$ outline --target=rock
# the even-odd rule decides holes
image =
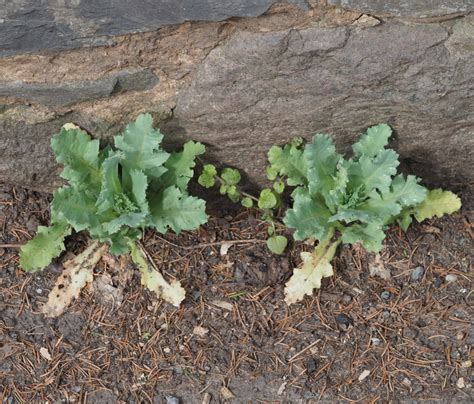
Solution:
[[[386,321],[387,320],[391,317],[391,315],[389,311],[385,310],[383,311],[382,311],[381,315],[382,319]]]
[[[471,0],[432,0],[428,1],[424,0],[392,0],[388,1],[374,0],[328,0],[329,4],[343,7],[374,15],[402,16],[409,17],[433,17],[461,13],[466,13],[474,10],[474,2]]]
[[[417,338],[418,332],[416,329],[407,327],[403,329],[403,333],[402,334],[404,338],[413,339]]]
[[[351,30],[346,27],[325,28],[313,27],[307,29],[265,33],[238,32],[226,44],[213,50],[198,69],[191,85],[179,94],[174,118],[168,130],[185,128],[186,132],[196,134],[198,139],[211,143],[210,154],[230,165],[244,167],[251,178],[261,180],[267,151],[271,145],[287,142],[294,136],[303,135],[307,140],[316,132],[331,133],[340,151],[348,151],[348,146],[367,126],[385,121],[396,129],[397,139],[393,144],[409,170],[431,182],[443,182],[455,177],[462,181],[474,178],[474,174],[470,167],[471,152],[474,148],[474,119],[465,114],[472,102],[469,88],[474,82],[474,67],[459,62],[458,56],[452,57],[444,45],[449,35],[440,24],[409,25],[390,21],[371,29]],[[471,84],[461,84],[461,77]],[[454,95],[451,88],[461,88]],[[451,123],[447,126],[446,115]]]
[[[343,313],[342,313],[338,315],[337,314],[336,321],[338,325],[338,326],[341,331],[349,331],[353,326],[354,322],[352,318]]]
[[[21,81],[7,82],[0,82],[0,97],[12,97],[18,100],[37,103],[48,106],[65,106],[86,101],[90,101],[115,95],[128,91],[137,91],[146,90],[154,87],[159,81],[157,76],[151,71],[147,69],[140,70],[122,71],[97,80],[87,80],[63,81],[59,83],[29,83]]]
[[[378,338],[374,337],[370,339],[372,340],[371,341],[372,345],[377,346],[379,346],[381,344],[381,340]]]
[[[360,382],[362,382],[364,380],[370,375],[371,371],[366,369],[359,375],[358,380]]]
[[[474,38],[474,15],[469,18],[465,18],[461,19],[454,24],[452,28],[452,33],[446,42],[446,47],[452,55],[466,61],[471,60],[474,55],[474,41],[471,39]]]
[[[331,133],[340,152],[350,151],[350,145],[369,125],[387,121],[396,131],[391,144],[400,154],[404,169],[423,178],[427,184],[467,183],[474,180],[474,172],[470,168],[474,149],[474,116],[468,113],[472,106],[472,88],[474,84],[472,15],[438,23],[412,23],[406,20],[389,19],[378,25],[362,28],[352,24],[361,14],[337,10],[304,11],[299,0],[261,18],[245,18],[216,24],[216,22],[185,23],[156,31],[118,38],[106,36],[136,30],[153,30],[167,16],[176,23],[189,19],[216,21],[230,16],[260,16],[275,2],[270,0],[239,0],[231,4],[204,0],[179,2],[190,7],[176,15],[157,10],[148,13],[145,6],[116,16],[111,11],[104,29],[100,17],[106,3],[79,2],[70,10],[66,6],[38,7],[32,0],[22,1],[24,8],[19,12],[18,2],[11,2],[0,11],[0,49],[7,53],[81,46],[75,50],[0,58],[0,180],[49,192],[61,184],[49,139],[65,122],[73,122],[101,139],[109,139],[141,112],[150,111],[166,135],[166,147],[173,148],[192,138],[208,145],[208,159],[243,168],[250,181],[262,184],[265,180],[266,153],[271,145],[286,143],[297,134],[309,140],[315,132]],[[20,46],[11,35],[11,19],[39,18],[38,28],[50,34],[26,33]],[[125,11],[137,4],[121,2],[118,10]],[[58,40],[55,30],[58,23],[65,35]],[[113,42],[115,45],[106,47],[83,47]],[[81,40],[70,40],[81,29]]]
[[[310,375],[316,371],[317,367],[317,363],[316,359],[312,357],[308,357],[308,358],[304,360],[304,365],[306,369],[307,374]]]
[[[180,404],[181,402],[181,401],[178,397],[172,396],[167,396],[165,397],[166,401],[166,404]]]
[[[349,305],[352,301],[352,296],[346,293],[344,295],[343,293],[342,299],[342,303],[345,305]]]
[[[382,300],[383,300],[387,301],[391,299],[392,296],[390,292],[388,291],[383,291],[380,296]]]
[[[423,267],[419,266],[412,270],[412,271],[410,275],[410,279],[415,282],[421,280],[423,276],[425,271]]]
[[[371,16],[364,14],[352,23],[355,25],[361,27],[373,27],[378,25],[382,22],[380,20]]]
[[[416,384],[413,388],[413,395],[419,394],[419,393],[423,392],[424,389],[422,385],[418,384]]]
[[[436,276],[434,280],[433,284],[435,288],[438,288],[442,285],[443,281],[441,277],[437,276]]]
[[[456,281],[457,280],[457,276],[454,274],[447,274],[445,278],[445,281],[448,283],[452,283]]]
[[[135,32],[151,31],[165,26],[177,24],[187,21],[221,21],[233,17],[259,16],[267,11],[277,1],[273,0],[236,0],[229,2],[223,2],[219,0],[182,0],[178,2],[161,0],[150,2],[124,1],[106,2],[93,2],[85,0],[77,0],[70,2],[47,0],[40,2],[33,0],[3,2],[0,11],[0,56],[47,49],[64,49],[82,46],[93,46],[108,45],[116,43],[112,36]],[[309,8],[304,0],[288,0],[303,9]]]

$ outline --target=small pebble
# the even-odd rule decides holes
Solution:
[[[342,300],[343,304],[347,305],[351,303],[352,299],[352,297],[348,294],[344,294],[342,298]]]
[[[163,350],[165,354],[167,354],[171,353],[171,349],[169,347],[165,347]]]
[[[404,378],[402,381],[402,384],[407,387],[410,388],[412,384],[412,383],[408,378]]]
[[[452,359],[457,360],[461,358],[461,355],[459,351],[457,350],[453,350],[450,355]]]
[[[403,329],[402,334],[404,338],[413,339],[417,338],[418,332],[416,329],[408,327],[407,327]]]
[[[411,273],[411,277],[410,275],[411,280],[416,282],[421,280],[423,276],[425,271],[423,267],[419,266],[418,265]]]
[[[36,289],[37,294],[41,294],[42,293],[42,289],[41,288],[37,288],[39,289]]]
[[[461,366],[464,368],[468,368],[472,367],[472,362],[471,360],[467,360],[463,362],[462,361]]]
[[[377,346],[379,346],[381,344],[381,340],[378,338],[375,337],[371,339],[371,341],[372,345]]]
[[[449,274],[447,275],[446,275],[445,279],[447,283],[451,283],[456,281],[457,280],[457,276],[453,274]]]
[[[461,377],[457,380],[456,385],[459,389],[461,389],[465,387],[465,382],[463,377]]]
[[[336,321],[339,327],[342,331],[348,331],[353,325],[353,319],[343,313],[341,313],[336,317]]]
[[[383,291],[381,294],[381,298],[384,300],[390,300],[391,296],[391,293],[388,291]]]
[[[465,333],[461,332],[458,332],[456,336],[456,339],[459,341],[463,340],[465,337]]]
[[[433,284],[435,288],[439,288],[442,285],[443,281],[441,277],[437,276],[436,276],[434,280],[434,283]]]
[[[418,384],[416,385],[415,385],[412,392],[413,392],[413,395],[420,393],[424,390],[423,386],[422,386]]]
[[[166,399],[166,404],[180,404],[180,399],[176,397],[172,396],[167,396],[165,397]]]
[[[315,372],[317,368],[317,364],[316,360],[312,357],[310,357],[304,361],[304,364],[306,368],[307,374],[311,374]]]
[[[75,393],[80,393],[82,389],[81,386],[75,385],[77,386],[74,386],[72,387],[72,391]]]
[[[390,312],[386,310],[384,310],[381,315],[383,316],[381,317],[385,320],[388,320],[390,317]]]

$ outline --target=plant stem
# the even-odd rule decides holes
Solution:
[[[236,187],[240,194],[253,200],[258,203],[258,198],[246,192],[241,190],[241,189],[237,184]],[[221,186],[222,185],[226,185],[224,180],[218,175],[216,173],[215,178]]]
[[[342,237],[340,236],[333,241],[335,231],[333,227],[328,233],[326,237],[319,241],[319,244],[315,248],[315,252],[317,252],[318,256],[325,257],[329,261],[331,261],[335,254],[337,247],[342,241]]]

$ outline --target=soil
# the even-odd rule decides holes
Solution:
[[[121,303],[109,304],[97,292],[88,287],[68,310],[57,318],[45,318],[39,311],[61,270],[62,256],[41,273],[25,273],[18,267],[18,247],[34,234],[37,226],[48,224],[49,195],[3,185],[0,190],[0,393],[3,403],[220,403],[376,402],[432,400],[457,403],[473,402],[472,347],[474,341],[472,277],[472,211],[465,209],[459,214],[415,225],[406,234],[396,227],[389,231],[380,262],[391,274],[388,280],[370,274],[369,267],[374,267],[374,257],[357,246],[340,248],[334,263],[336,275],[324,281],[322,289],[302,302],[288,307],[283,300],[284,283],[300,260],[299,253],[311,247],[302,243],[292,244],[284,256],[271,256],[264,244],[266,229],[263,222],[247,211],[213,218],[201,230],[163,237],[153,232],[146,232],[143,242],[146,250],[167,277],[180,279],[187,292],[187,298],[179,309],[158,300],[141,286],[138,274],[133,269]],[[87,241],[85,235],[75,234],[67,242],[68,253],[81,251]],[[104,261],[96,269],[97,277],[109,269]],[[228,252],[221,245],[232,240]]]

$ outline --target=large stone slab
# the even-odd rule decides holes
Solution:
[[[308,138],[316,132],[327,132],[334,136],[339,147],[344,150],[366,126],[387,121],[396,131],[394,145],[412,171],[433,182],[454,181],[472,181],[474,177],[472,166],[474,147],[474,69],[472,61],[472,44],[474,40],[470,19],[456,22],[451,38],[448,27],[436,24],[409,24],[393,21],[368,29],[338,28],[314,28],[267,33],[238,32],[225,46],[214,49],[199,68],[190,87],[179,94],[174,123],[188,134],[213,144],[211,149],[218,159],[224,159],[227,163],[245,168],[251,177],[257,177],[265,164],[266,152],[272,144],[288,141],[294,135]]]
[[[66,80],[56,83],[31,83],[22,81],[4,82],[0,82],[0,97],[13,97],[18,100],[22,100],[28,102],[33,102],[48,106],[66,106],[77,103],[87,101],[91,101],[102,98],[109,97],[128,91],[135,91],[146,90],[154,87],[158,83],[159,79],[153,72],[147,69],[139,69],[130,71],[124,70],[119,72],[96,80]]]
[[[406,167],[432,184],[472,183],[474,176],[471,164],[474,147],[474,69],[473,65],[474,17],[469,15],[443,21],[416,22],[405,18],[372,19],[370,24],[361,24],[361,13],[323,6],[304,12],[291,7],[279,7],[261,17],[234,19],[230,21],[187,23],[153,32],[115,38],[115,46],[81,48],[64,52],[20,55],[0,58],[0,180],[43,190],[51,190],[59,184],[58,170],[49,146],[50,137],[66,122],[75,122],[98,137],[105,139],[116,133],[141,112],[151,112],[166,134],[168,146],[178,145],[190,137],[208,144],[208,158],[217,162],[234,165],[244,170],[250,180],[263,182],[266,153],[270,145],[285,143],[294,136],[303,136],[308,140],[316,132],[330,132],[341,151],[347,151],[359,133],[369,126],[381,122],[388,122],[396,130],[392,145],[399,152]]]
[[[233,17],[260,16],[269,9],[277,0],[184,0],[174,1],[164,0],[142,1],[118,0],[0,0],[0,56],[43,50],[76,48],[83,46],[95,46],[115,43],[112,36],[136,32],[152,31],[165,26],[181,23],[185,21],[220,21]],[[287,0],[291,2],[307,10],[305,0]]]
[[[396,16],[424,18],[429,17],[437,17],[456,14],[463,14],[474,11],[474,0],[387,0],[327,0],[330,4],[346,8],[353,10],[357,10],[368,14],[382,16]]]

